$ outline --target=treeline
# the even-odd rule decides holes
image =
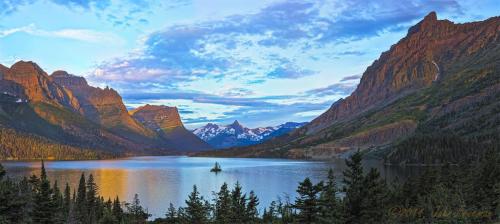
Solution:
[[[66,160],[96,159],[111,158],[115,156],[111,154],[89,149],[84,149],[62,144],[56,143],[45,138],[34,135],[21,133],[13,130],[0,127],[0,159],[7,160],[11,159],[15,160],[26,159],[43,159]]]
[[[286,198],[273,202],[263,210],[258,210],[259,198],[251,191],[247,196],[238,183],[231,189],[225,183],[210,201],[201,196],[195,185],[186,202],[186,206],[177,208],[170,204],[164,218],[158,218],[153,221],[148,221],[149,214],[140,204],[137,195],[132,203],[123,203],[117,198],[112,201],[99,197],[98,190],[91,174],[87,179],[82,175],[77,191],[72,193],[67,183],[64,192],[60,191],[57,183],[50,185],[43,166],[40,178],[34,176],[16,182],[6,177],[4,171],[0,168],[0,223],[154,223],[158,224],[183,223],[202,224],[207,223],[356,223],[493,223],[500,220],[500,155],[496,152],[488,152],[480,161],[473,164],[457,166],[447,166],[430,168],[421,175],[402,182],[387,183],[375,168],[365,173],[362,166],[362,154],[358,152],[346,161],[347,168],[343,173],[342,185],[338,184],[330,169],[327,180],[315,184],[308,178],[299,183],[297,190],[298,195],[295,199]]]
[[[469,163],[474,162],[481,158],[488,151],[500,152],[500,135],[496,133],[482,136],[470,137],[465,137],[442,134],[417,134],[404,140],[396,145],[390,154],[385,158],[385,162],[390,164],[403,165],[423,164],[442,165],[448,163],[456,164],[463,163]]]

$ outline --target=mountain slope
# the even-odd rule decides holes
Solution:
[[[20,61],[10,67],[0,66],[0,144],[4,153],[0,153],[0,158],[23,159],[45,158],[64,159],[84,159],[131,155],[150,155],[180,153],[179,147],[164,136],[150,129],[129,115],[119,94],[111,88],[102,89],[89,86],[84,78],[71,75],[63,71],[58,71],[49,76],[36,63]],[[184,131],[189,135],[203,144],[203,142],[187,131]]]
[[[135,109],[129,112],[132,116],[151,130],[155,131],[178,151],[189,152],[206,150],[211,149],[211,147],[185,128],[182,122],[178,111],[176,107],[158,106],[148,104]]]
[[[115,90],[108,88],[102,89],[88,85],[84,78],[72,75],[64,71],[56,71],[50,76],[54,82],[65,88],[70,90],[78,100],[80,102],[80,106],[79,110],[81,114],[90,120],[103,126],[111,130],[117,134],[133,140],[145,142],[152,141],[157,137],[155,132],[145,127],[130,116],[123,102],[121,97]]]
[[[306,123],[298,123],[290,122],[274,127],[265,127],[251,129],[243,126],[236,120],[232,124],[224,126],[219,126],[219,125],[210,123],[202,127],[193,130],[194,135],[195,134],[213,147],[217,149],[253,145],[278,136],[283,135],[302,126]]]
[[[348,97],[335,102],[330,109],[299,130],[260,145],[241,150],[227,150],[224,155],[249,156],[270,156],[325,159],[355,149],[371,149],[374,156],[385,157],[388,163],[441,163],[445,161],[457,162],[465,158],[472,157],[488,149],[497,150],[500,143],[500,62],[500,17],[495,17],[484,21],[462,24],[455,24],[446,20],[437,20],[436,13],[430,13],[420,22],[409,29],[407,36],[381,55],[364,73],[356,90]],[[451,144],[458,139],[464,144]],[[475,144],[477,148],[467,147]]]

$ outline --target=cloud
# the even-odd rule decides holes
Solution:
[[[1,38],[18,33],[24,33],[36,36],[62,38],[69,39],[87,42],[94,43],[112,43],[121,42],[120,38],[115,35],[108,33],[91,30],[85,29],[65,29],[49,31],[37,28],[34,24],[29,24],[31,25],[21,27],[4,30],[0,30],[0,38]]]
[[[343,77],[340,81],[341,82],[349,81],[354,80],[358,80],[363,76],[359,74],[358,75],[354,75],[348,76]]]
[[[275,69],[267,74],[267,77],[272,78],[278,78],[295,79],[300,78],[306,76],[314,75],[315,73],[314,71],[305,69],[301,69],[295,66],[285,65],[284,65]]]
[[[357,86],[357,84],[353,83],[336,83],[326,87],[309,90],[304,93],[307,95],[312,95],[320,97],[326,96],[339,95],[344,95],[342,96],[348,95],[354,91],[354,90]]]

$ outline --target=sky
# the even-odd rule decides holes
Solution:
[[[249,127],[271,126],[290,121],[310,121],[328,109],[336,100],[348,96],[356,87],[362,74],[369,65],[406,34],[408,29],[431,11],[436,11],[439,19],[446,19],[459,23],[481,20],[500,15],[500,4],[495,0],[476,1],[442,0],[318,0],[314,1],[268,0],[164,0],[160,1],[140,0],[0,0],[0,64],[9,66],[19,60],[33,61],[49,73],[59,69],[84,77],[93,85],[101,87],[109,86],[119,91],[128,109],[147,104],[178,106],[184,125],[193,129],[208,123],[228,124],[235,120]]]

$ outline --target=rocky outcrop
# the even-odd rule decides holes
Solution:
[[[183,127],[183,126],[177,107],[160,106],[152,105],[147,104],[147,105],[139,107],[135,109],[130,111],[130,114],[136,119],[150,129],[158,131],[161,130],[168,132],[168,131],[177,127]]]
[[[443,78],[442,76],[447,75],[447,70],[451,64],[455,64],[465,58],[480,54],[485,49],[491,48],[498,44],[500,36],[500,18],[496,17],[485,21],[462,24],[455,24],[447,20],[437,20],[436,13],[431,12],[420,22],[409,29],[407,36],[391,47],[389,51],[385,52],[365,71],[357,88],[350,96],[337,102],[327,111],[305,127],[307,134],[314,134],[338,121],[349,119],[362,112],[378,106],[382,106],[413,91],[429,86]]]
[[[498,147],[498,139],[500,115],[498,112],[500,96],[500,17],[494,17],[484,21],[459,24],[446,20],[438,20],[436,14],[432,12],[417,24],[409,29],[407,36],[394,45],[377,60],[366,69],[356,90],[349,96],[334,103],[327,111],[304,127],[284,136],[254,146],[213,153],[213,156],[226,155],[262,156],[323,159],[330,158],[354,149],[375,149],[373,155],[398,155],[396,160],[404,160],[404,155],[432,155],[446,159],[446,157],[459,157],[460,153],[448,148],[457,139],[493,147]],[[433,139],[440,139],[447,144],[436,144]],[[402,152],[393,154],[393,150]]]
[[[182,122],[177,108],[175,107],[152,105],[148,104],[130,111],[130,114],[137,120],[150,129],[155,131],[164,139],[168,141],[168,143],[173,145],[176,150],[184,152],[189,151],[199,151],[211,149],[210,146],[188,130],[186,130]]]
[[[123,134],[128,136],[140,138],[141,136],[151,138],[155,137],[155,133],[145,127],[130,116],[124,104],[120,95],[113,89],[107,87],[103,89],[90,86],[84,78],[72,75],[64,71],[55,71],[50,77],[61,86],[72,91],[80,103],[80,112],[87,118],[106,127],[119,132],[123,130]]]
[[[13,65],[8,69],[2,68],[3,77],[0,84],[3,90],[24,100],[28,100],[34,102],[43,102],[67,107],[77,111],[80,106],[78,100],[73,95],[71,91],[69,91],[54,83],[48,75],[36,64],[32,62],[19,61]]]

